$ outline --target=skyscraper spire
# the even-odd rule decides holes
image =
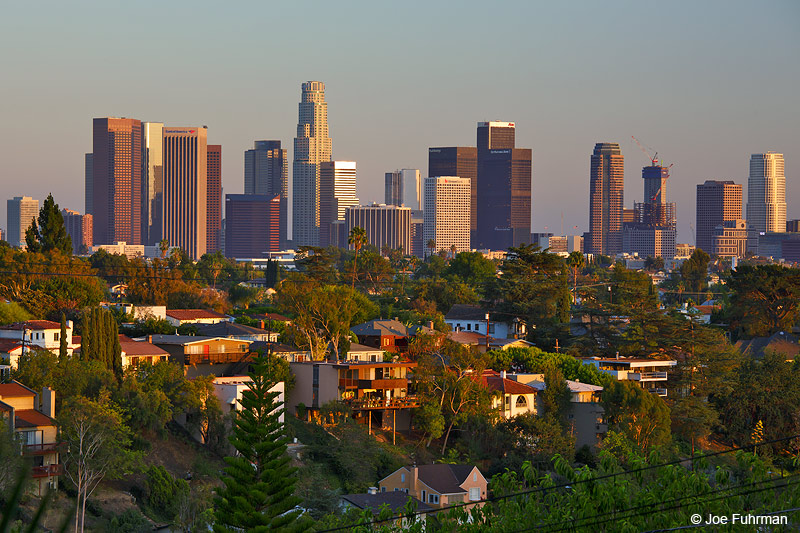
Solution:
[[[296,137],[294,141],[293,186],[293,240],[295,246],[319,246],[320,210],[320,194],[319,163],[332,160],[332,141],[328,134],[327,109],[324,93],[325,88],[324,83],[317,81],[310,81],[302,84],[302,97],[299,106],[299,117]]]

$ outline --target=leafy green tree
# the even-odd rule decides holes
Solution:
[[[189,485],[184,479],[177,479],[162,466],[158,465],[151,465],[146,472],[145,485],[145,491],[147,504],[161,516],[170,520],[173,519],[178,512],[177,504],[183,498],[187,497],[190,491]]]
[[[691,443],[693,455],[698,440],[707,438],[719,421],[717,410],[705,399],[695,395],[680,399],[676,402],[671,411],[672,427],[672,433]]]
[[[767,336],[782,331],[789,331],[800,319],[800,270],[776,265],[741,265],[730,273],[727,284],[731,291],[730,302],[726,310],[733,332],[738,335],[748,336]]]
[[[265,279],[267,288],[274,288],[277,284],[280,278],[280,274],[279,267],[277,261],[270,259],[267,263],[265,270]]]
[[[25,309],[15,302],[9,302],[5,303],[0,303],[0,325],[5,325],[17,322],[23,322],[31,319],[31,315]]]
[[[348,244],[354,248],[355,252],[353,263],[353,272],[351,288],[354,288],[355,284],[358,259],[359,252],[362,247],[367,244],[367,238],[365,229],[361,227],[353,227],[348,238]]]
[[[708,267],[710,260],[710,256],[701,249],[696,249],[690,258],[683,262],[680,268],[681,277],[685,284],[687,292],[692,293],[696,299],[698,294],[702,294],[707,288]]]
[[[38,225],[35,218],[25,234],[27,249],[32,252],[46,252],[57,251],[64,255],[72,255],[72,242],[65,228],[63,217],[51,194],[49,194],[39,212]]]
[[[480,252],[461,252],[451,259],[445,271],[445,276],[456,278],[468,285],[479,290],[490,280],[495,277],[497,270],[495,263],[486,257]]]
[[[75,525],[76,531],[84,531],[86,502],[101,481],[106,478],[112,479],[118,477],[133,458],[127,450],[130,440],[130,433],[119,411],[106,400],[94,401],[80,397],[74,397],[65,402],[59,421],[62,438],[68,445],[68,450],[65,456],[66,474],[77,490]]]
[[[668,443],[670,439],[670,411],[666,404],[659,396],[652,394],[640,387],[637,383],[629,381],[614,381],[603,392],[603,403],[610,429],[621,432],[644,453],[648,452],[651,448],[662,446]]]
[[[321,283],[335,283],[339,278],[339,273],[336,268],[336,259],[330,249],[308,246],[300,246],[295,255],[295,264],[299,272],[306,274],[311,279]]]
[[[573,280],[573,303],[577,303],[577,278],[579,273],[585,266],[585,257],[582,252],[576,250],[570,253],[566,260],[566,265],[571,269]]]
[[[279,418],[283,410],[282,404],[277,401],[278,393],[268,390],[275,384],[267,378],[267,362],[260,358],[252,364],[250,388],[242,393],[242,408],[234,419],[233,434],[229,440],[239,453],[234,457],[226,457],[225,475],[222,479],[224,486],[217,490],[214,532],[249,531],[305,531],[309,526],[294,508],[301,500],[293,495],[296,469],[290,466],[290,459],[287,453],[287,438]]]

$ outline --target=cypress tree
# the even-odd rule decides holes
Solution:
[[[91,311],[85,311],[82,316],[81,323],[81,361],[89,360],[92,347],[92,340]]]
[[[110,368],[114,373],[119,383],[121,383],[123,372],[121,354],[121,346],[119,340],[119,334],[118,325],[112,316],[112,325],[111,332],[112,338],[111,361],[112,362]]]
[[[67,355],[68,344],[67,343],[67,330],[66,317],[63,312],[61,316],[60,333],[59,358],[60,362],[65,359]]]
[[[231,443],[239,453],[236,457],[225,457],[227,465],[223,479],[224,487],[217,489],[214,531],[218,533],[238,531],[307,531],[310,524],[293,508],[301,501],[293,495],[295,480],[296,468],[290,466],[290,459],[287,453],[288,440],[279,417],[283,410],[282,403],[276,400],[279,393],[268,391],[275,383],[268,378],[268,366],[264,356],[260,355],[253,363],[250,375],[252,382],[249,390],[243,391],[241,403],[242,410],[236,413]]]

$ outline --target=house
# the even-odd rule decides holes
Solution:
[[[507,378],[505,371],[497,372],[493,370],[484,370],[479,379],[480,383],[493,393],[492,406],[504,419],[509,419],[520,414],[537,414],[537,396],[538,390],[524,383]]]
[[[237,374],[247,369],[246,364],[253,357],[249,349],[251,341],[214,337],[179,335],[149,335],[147,341],[169,353],[169,359],[183,365],[185,375],[191,378],[199,376],[214,375],[220,376]]]
[[[383,350],[356,343],[351,343],[349,349],[346,354],[346,361],[384,362],[384,356],[385,352]]]
[[[403,492],[435,508],[440,508],[461,503],[479,502],[487,497],[487,480],[476,466],[468,465],[438,464],[430,465],[415,465],[402,467],[386,477],[379,481],[381,492]]]
[[[58,354],[61,342],[61,323],[44,320],[30,320],[30,321],[14,323],[9,325],[0,326],[0,338],[19,342],[22,348],[18,355],[28,351],[30,346],[36,346]],[[72,338],[73,325],[72,321],[66,321],[67,354],[71,355],[74,349]],[[16,369],[18,358],[10,352],[2,352],[8,355],[9,365]],[[15,350],[10,344],[5,344],[4,348]]]
[[[566,415],[570,430],[575,439],[576,449],[584,446],[595,447],[609,430],[605,418],[605,411],[600,403],[603,387],[565,379],[570,392],[570,405]],[[508,374],[508,378],[524,383],[537,390],[537,409],[541,398],[540,394],[547,388],[543,374]]]
[[[458,331],[475,332],[484,336],[488,335],[499,339],[520,338],[525,338],[527,332],[525,324],[516,317],[509,319],[508,315],[491,312],[475,305],[461,304],[454,304],[445,317],[445,321],[450,327],[451,331],[458,332]]]
[[[743,356],[758,359],[763,359],[766,351],[773,351],[780,354],[785,357],[787,362],[790,362],[800,355],[800,339],[795,335],[782,331],[774,334],[768,337],[757,337],[747,340],[740,340],[736,342],[735,346]]]
[[[612,376],[618,380],[626,380],[638,382],[645,390],[663,397],[667,396],[668,392],[666,387],[668,378],[668,371],[677,365],[677,360],[666,360],[618,357],[614,358],[584,357],[579,359],[585,364],[594,365],[600,370]]]
[[[122,368],[132,367],[136,367],[143,363],[155,364],[162,361],[168,361],[169,357],[169,353],[163,349],[146,341],[136,341],[120,333],[119,340],[121,349],[122,363]]]
[[[448,332],[448,338],[456,343],[468,346],[474,347],[481,353],[487,352],[487,340],[488,342],[489,350],[506,350],[513,347],[528,348],[536,345],[523,339],[516,339],[498,338],[473,331],[465,331],[452,331]]]
[[[31,458],[33,463],[32,476],[34,484],[33,493],[42,497],[48,488],[57,488],[59,478],[64,472],[59,460],[59,453],[64,451],[64,443],[59,442],[55,418],[55,392],[46,387],[42,391],[42,404],[40,409],[38,395],[31,389],[16,381],[0,384],[0,415],[22,444],[21,454]]]
[[[360,344],[396,353],[405,353],[408,348],[409,339],[420,333],[428,333],[432,331],[432,323],[427,326],[421,326],[417,325],[408,327],[395,319],[375,319],[352,327],[351,331],[357,336]]]
[[[196,327],[198,334],[205,336],[220,337],[242,340],[247,340],[253,342],[277,342],[279,334],[262,328],[258,328],[227,321],[210,324],[206,323],[198,323]]]
[[[329,402],[341,401],[352,409],[354,419],[370,427],[383,427],[394,431],[410,429],[411,410],[419,405],[416,397],[408,393],[409,371],[417,365],[413,362],[382,362],[346,361],[336,362],[310,361],[308,362],[291,362],[290,366],[296,380],[295,385],[287,401],[287,409],[296,415],[298,406],[302,404],[309,412],[310,416],[317,416],[322,406]]]
[[[11,369],[17,370],[19,363],[19,359],[22,355],[23,351],[23,344],[21,340],[7,339],[0,338],[0,358],[7,364],[1,365],[8,368],[9,373]]]
[[[250,388],[252,381],[249,376],[241,376],[217,377],[213,379],[214,394],[218,398],[223,414],[228,414],[232,412],[241,410],[241,405],[242,393]],[[284,382],[278,382],[268,391],[279,393],[275,401],[282,404],[285,400],[285,386]],[[284,421],[284,413],[282,409],[279,419],[282,425]]]
[[[176,327],[186,324],[216,324],[225,321],[232,321],[232,317],[207,309],[181,309],[177,310],[166,310],[166,320],[172,325]]]
[[[426,514],[420,514],[413,518],[401,517],[408,505],[410,499],[417,513],[426,513],[435,509],[411,496],[405,491],[378,492],[377,487],[369,487],[367,493],[357,494],[348,494],[340,496],[340,507],[344,510],[351,508],[363,510],[368,509],[377,517],[384,507],[388,507],[393,516],[399,517],[390,524],[401,530],[407,530],[415,521],[426,522]],[[386,521],[381,523],[389,525]]]
[[[290,345],[274,342],[256,341],[250,344],[249,349],[252,352],[257,352],[270,353],[282,358],[288,362],[293,362],[312,361],[311,351],[301,349]]]

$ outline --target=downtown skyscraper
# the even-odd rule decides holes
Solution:
[[[590,162],[590,185],[589,242],[584,244],[588,253],[608,255],[614,256],[622,251],[622,229],[624,182],[624,159],[618,143],[596,143]]]
[[[751,154],[748,183],[747,216],[748,227],[755,236],[764,233],[772,233],[785,232],[786,226],[786,210],[784,160],[783,154],[772,152]]]
[[[331,161],[320,163],[320,185],[319,192],[320,202],[319,215],[320,219],[319,238],[319,245],[325,247],[332,245],[337,246],[341,245],[340,241],[347,238],[339,234],[343,225],[336,222],[344,221],[346,208],[359,205],[359,200],[356,194],[356,178],[357,166],[355,161]]]
[[[715,228],[726,223],[742,219],[742,185],[729,181],[707,180],[702,184],[697,184],[696,209],[696,247],[701,249],[710,254],[714,253],[713,240]]]
[[[273,196],[280,195],[280,200],[279,230],[281,247],[286,247],[288,227],[288,163],[287,150],[281,148],[281,140],[259,140],[254,142],[254,148],[244,152],[244,193],[249,194]]]
[[[221,241],[222,201],[222,145],[208,145],[207,146],[207,190],[206,199],[207,203],[206,214],[206,253],[212,253],[221,250],[220,239]]]
[[[92,208],[85,209],[93,215],[93,235],[95,244],[114,244],[120,240],[135,245],[143,245],[142,228],[142,193],[144,189],[142,178],[142,122],[136,119],[106,117],[93,119],[93,134],[92,171],[86,175],[87,181],[91,179],[91,194]]]
[[[478,160],[476,147],[431,147],[429,152],[427,177],[450,176],[470,179],[470,230],[471,240],[474,239],[477,226],[477,176]],[[424,206],[419,209],[424,209]]]
[[[186,251],[191,258],[196,260],[206,253],[207,239],[207,196],[208,192],[207,173],[208,158],[207,153],[207,129],[203,127],[164,127],[163,132],[163,239],[167,240],[170,246],[177,246]]]
[[[503,250],[530,242],[531,226],[531,197],[532,153],[531,149],[515,148],[515,122],[478,122],[477,133],[477,184],[471,185],[471,195],[474,200],[477,222],[472,233],[472,247],[496,250]]]
[[[142,127],[142,154],[143,176],[142,230],[143,240],[147,245],[157,245],[161,239],[162,221],[163,179],[163,123],[157,122],[143,122]]]
[[[294,140],[293,184],[293,238],[294,246],[318,246],[320,241],[320,163],[332,160],[332,141],[328,134],[327,107],[325,100],[325,84],[318,81],[309,81],[302,84],[302,90],[296,138]]]

